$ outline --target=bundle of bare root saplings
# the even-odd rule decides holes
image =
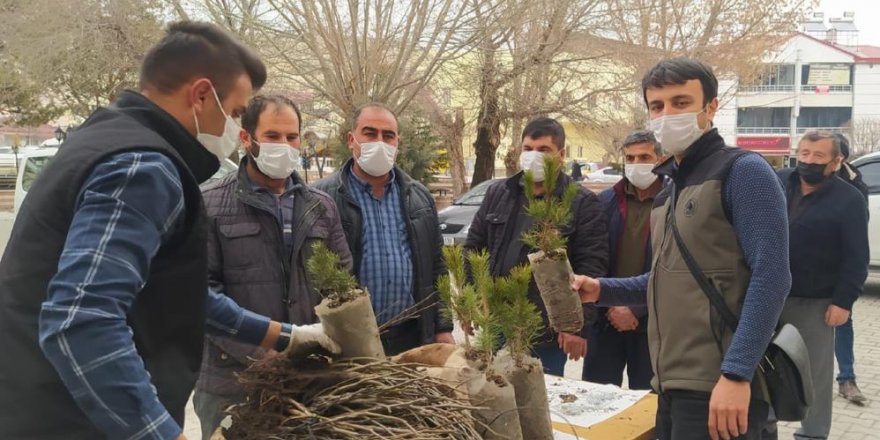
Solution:
[[[322,243],[318,242],[313,245],[313,253],[306,265],[313,284],[324,299],[314,309],[323,326],[325,333],[341,347],[341,358],[369,357],[374,358],[384,358],[385,356],[377,323],[367,288],[359,289],[355,279],[349,272],[339,269],[339,257]]]
[[[336,361],[320,353],[289,349],[280,355],[259,360],[239,375],[246,396],[245,403],[230,408],[232,426],[222,432],[226,440],[278,439],[406,440],[476,440],[482,438],[473,412],[474,408],[467,400],[459,399],[446,382],[429,376],[420,366],[395,362],[385,359],[369,297],[365,291],[358,289],[352,276],[338,267],[338,257],[322,245],[315,245],[313,257],[306,263],[313,280],[324,298],[316,310],[326,333],[341,346],[343,360]]]
[[[510,276],[496,280],[496,300],[492,307],[497,316],[497,321],[506,345],[495,356],[495,369],[513,385],[523,438],[531,440],[553,440],[553,432],[542,362],[531,355],[533,346],[543,327],[541,316],[535,305],[528,298],[528,290],[531,278],[531,269],[527,266],[519,266],[512,270]]]
[[[534,189],[536,185],[531,171],[527,171],[524,176],[528,215],[533,219],[533,226],[522,235],[523,241],[538,251],[528,255],[536,283],[547,311],[550,325],[556,332],[577,333],[581,331],[584,323],[583,309],[578,295],[570,288],[573,274],[566,251],[566,240],[559,229],[569,226],[572,220],[571,207],[578,190],[577,184],[572,183],[566,187],[561,198],[557,195],[557,187],[562,165],[551,157],[545,157],[544,166],[543,197],[535,196]]]
[[[335,362],[323,357],[292,359],[285,356],[278,356],[258,361],[239,376],[247,396],[246,402],[231,408],[232,426],[223,433],[227,440],[276,440],[311,439],[375,440],[383,439],[406,440],[475,440],[481,438],[470,405],[451,394],[448,386],[440,380],[430,377],[413,365],[395,363],[385,359],[359,358]]]
[[[493,360],[500,337],[500,327],[492,308],[495,292],[495,282],[489,273],[487,253],[470,253],[467,258],[471,268],[473,283],[466,282],[463,252],[460,246],[444,248],[444,257],[449,273],[438,280],[438,289],[445,305],[444,314],[462,324],[473,325],[479,329],[474,338],[466,335],[463,347],[437,344],[421,347],[401,355],[398,360],[435,366],[427,372],[447,381],[461,395],[467,395],[472,405],[479,407],[474,413],[482,425],[484,439],[523,439],[520,425],[514,388],[495,368]]]

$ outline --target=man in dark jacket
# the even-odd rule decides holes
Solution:
[[[238,171],[217,182],[207,185],[203,190],[208,219],[208,280],[211,288],[230,297],[241,306],[279,321],[301,325],[318,323],[313,307],[320,302],[320,297],[306,274],[306,262],[312,253],[312,244],[322,242],[338,255],[343,266],[351,270],[351,256],[334,201],[324,193],[306,186],[298,173],[302,164],[300,154],[301,122],[300,111],[294,102],[282,95],[264,95],[253,98],[242,116],[241,139],[247,152]],[[195,410],[199,417],[204,438],[209,438],[219,425],[226,407],[242,400],[244,393],[234,375],[268,352],[257,346],[236,342],[227,337],[208,335],[202,366],[194,397]]]
[[[609,277],[626,277],[639,275],[650,271],[651,257],[650,234],[650,215],[654,200],[663,187],[663,180],[653,173],[653,168],[663,160],[661,147],[650,130],[636,130],[623,141],[622,152],[625,159],[625,178],[599,195],[608,224],[609,234]],[[592,382],[621,386],[624,367],[628,375],[628,385],[630,389],[650,389],[652,373],[647,336],[647,308],[643,306],[598,307],[598,316],[595,324],[587,329],[588,349],[583,368],[583,379]]]
[[[185,406],[198,374],[206,330],[279,351],[308,333],[244,310],[227,297],[209,292],[207,278],[206,218],[198,183],[207,180],[236,146],[238,129],[233,119],[242,113],[251,94],[265,83],[266,67],[253,53],[213,24],[183,22],[170,25],[167,35],[145,55],[140,77],[140,92],[126,91],[108,108],[99,108],[64,144],[33,185],[18,214],[0,269],[0,439],[60,439],[135,438],[182,439]]]
[[[441,319],[435,285],[437,278],[445,272],[441,252],[443,243],[433,199],[427,189],[393,164],[401,142],[396,115],[386,106],[374,103],[358,107],[352,117],[352,130],[348,135],[348,146],[353,156],[340,170],[316,183],[315,187],[330,195],[338,207],[346,237],[353,256],[353,267],[360,284],[369,290],[373,307],[380,325],[394,319],[395,324],[381,336],[385,352],[389,356],[428,343],[438,342],[453,343],[451,324]]]
[[[526,198],[523,183],[523,171],[511,177],[496,183],[489,188],[470,228],[465,245],[467,251],[489,250],[490,268],[493,277],[507,276],[514,267],[528,263],[528,254],[534,251],[521,240],[521,235],[531,227],[532,220],[525,211]],[[587,273],[600,277],[608,272],[608,243],[606,222],[598,196],[580,186],[572,207],[573,218],[570,226],[563,229],[570,263],[575,273]],[[536,182],[543,182],[543,159],[546,154],[561,162],[564,156],[565,136],[563,127],[555,120],[548,118],[538,118],[528,123],[522,134],[522,151],[521,168],[534,172]],[[576,360],[584,356],[588,347],[585,339],[579,334],[555,334],[548,326],[547,312],[536,285],[533,279],[529,287],[529,298],[540,309],[546,329],[540,337],[534,349],[535,354],[540,358],[546,373],[563,376],[566,357]],[[561,195],[573,179],[560,172],[556,197]],[[544,191],[540,185],[536,185],[536,191]]]
[[[813,386],[813,401],[799,429],[794,438],[825,439],[830,432],[832,419],[834,328],[847,322],[853,304],[861,294],[867,275],[869,256],[867,206],[858,190],[838,177],[836,172],[843,159],[838,139],[828,132],[811,132],[804,135],[798,147],[798,168],[779,171],[780,178],[785,186],[789,214],[790,256],[792,287],[780,320],[795,325],[800,332],[808,348]]]

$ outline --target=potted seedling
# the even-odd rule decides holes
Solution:
[[[506,378],[514,387],[522,435],[524,439],[537,440],[552,440],[554,436],[551,421],[545,381],[541,361],[531,355],[533,345],[542,331],[543,323],[540,313],[535,305],[528,299],[528,290],[532,274],[529,266],[518,266],[512,270],[509,277],[496,279],[496,300],[493,306],[501,333],[505,341],[505,346],[495,357],[496,370]]]
[[[528,255],[533,275],[547,311],[550,325],[556,332],[577,333],[582,329],[584,323],[583,310],[579,297],[570,287],[573,274],[566,250],[566,239],[559,230],[570,225],[572,218],[571,207],[578,190],[577,184],[571,183],[565,188],[561,198],[556,194],[560,174],[560,164],[551,157],[545,157],[544,162],[545,177],[542,196],[535,196],[536,183],[530,170],[524,173],[524,184],[527,201],[527,212],[533,221],[532,227],[522,234],[522,241],[537,251]]]
[[[385,357],[375,316],[367,289],[358,288],[355,278],[346,270],[340,267],[338,255],[329,249],[321,242],[313,244],[313,255],[307,260],[306,267],[314,285],[322,297],[322,301],[314,309],[323,326],[325,333],[341,347],[341,358],[355,358],[362,357],[381,358]]]
[[[474,414],[484,427],[483,438],[488,439],[502,439],[519,440],[523,438],[521,432],[514,388],[506,379],[495,370],[493,360],[500,341],[500,327],[492,307],[495,293],[495,282],[489,272],[489,258],[486,252],[471,252],[468,257],[473,282],[469,282],[465,274],[463,250],[460,246],[444,248],[444,259],[449,273],[439,278],[437,287],[443,301],[446,316],[462,324],[474,325],[478,330],[474,337],[465,336],[464,347],[455,347],[448,344],[434,344],[411,350],[395,358],[400,362],[410,362],[430,365],[427,373],[443,379],[461,395],[466,395],[475,409]]]

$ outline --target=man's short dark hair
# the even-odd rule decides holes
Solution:
[[[257,90],[265,84],[267,76],[266,67],[257,55],[215,24],[203,22],[182,21],[170,24],[164,37],[147,52],[141,67],[139,85],[141,89],[154,88],[163,93],[170,93],[189,81],[196,77],[205,77],[211,80],[220,99],[224,98],[242,74],[246,74],[250,78],[253,89]]]
[[[633,145],[641,144],[645,143],[653,145],[655,152],[658,157],[662,156],[662,148],[659,142],[658,143],[652,130],[635,130],[624,139],[621,149],[621,151]]]
[[[849,158],[850,154],[850,145],[849,141],[847,137],[841,133],[834,133],[834,137],[837,138],[839,144],[840,152],[845,161]]]
[[[396,112],[389,107],[385,104],[377,102],[370,102],[359,106],[353,111],[351,119],[352,122],[351,131],[355,132],[357,128],[358,120],[364,110],[368,108],[378,108],[383,109],[389,112],[394,118],[395,122],[398,126],[399,131],[399,121]]]
[[[806,132],[801,139],[799,143],[805,141],[813,142],[813,143],[825,140],[830,140],[832,145],[832,154],[834,158],[842,155],[840,139],[834,134],[825,130],[812,130]]]
[[[527,136],[534,139],[546,136],[550,136],[554,144],[562,151],[565,147],[565,142],[566,138],[564,129],[560,123],[554,119],[546,117],[538,117],[528,122],[525,127],[522,133],[521,140],[524,140]]]
[[[243,129],[253,137],[259,123],[259,119],[262,114],[270,105],[274,105],[277,111],[285,107],[292,108],[297,116],[300,132],[302,128],[302,118],[301,113],[297,105],[289,98],[285,96],[276,94],[269,95],[259,95],[252,98],[241,118],[241,125]]]
[[[646,92],[648,88],[662,88],[669,85],[684,85],[687,81],[696,79],[701,82],[704,98],[703,107],[717,97],[718,91],[718,82],[711,67],[701,61],[688,58],[675,58],[661,61],[649,70],[644,76],[642,80],[643,98],[648,105]]]

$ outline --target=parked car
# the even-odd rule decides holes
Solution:
[[[15,186],[14,203],[14,212],[17,213],[27,193],[35,180],[45,167],[58,151],[58,147],[47,147],[29,150],[20,154],[18,173]],[[235,171],[238,167],[236,163],[228,159],[221,162],[219,170],[205,183],[222,178],[229,173]]]
[[[616,183],[623,178],[622,172],[616,168],[610,167],[605,167],[593,172],[589,173],[584,176],[584,181],[604,183]]]
[[[438,217],[441,231],[445,245],[449,246],[457,244],[463,244],[466,240],[469,229],[474,217],[480,206],[485,196],[488,189],[492,184],[505,179],[494,179],[485,181],[477,185],[454,200],[450,206],[438,212]]]
[[[862,178],[869,191],[869,218],[868,233],[870,252],[870,266],[874,269],[880,269],[880,152],[874,152],[856,159],[851,163],[862,174]]]

